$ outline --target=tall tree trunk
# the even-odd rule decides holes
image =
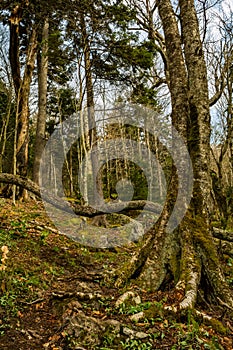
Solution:
[[[94,106],[94,94],[92,78],[91,65],[91,59],[90,55],[91,55],[89,39],[87,33],[85,19],[84,14],[81,14],[81,22],[82,32],[84,47],[84,54],[85,74],[86,86],[87,106],[88,110],[87,114],[88,118],[88,130],[89,128],[88,137],[88,150],[91,151],[91,158],[93,177],[93,186],[94,184],[93,193],[93,204],[96,204],[97,200],[97,194],[98,188],[97,190],[96,175],[96,171],[98,168],[98,164],[97,159],[94,155],[92,151],[93,146],[97,143],[97,134],[95,117]]]
[[[229,72],[227,75],[226,94],[225,95],[226,100],[223,107],[225,110],[225,106],[227,103],[227,108],[224,112],[222,109],[222,114],[225,115],[225,138],[221,144],[219,154],[218,153],[218,147],[216,150],[212,150],[213,157],[216,163],[217,169],[217,174],[212,172],[213,189],[215,197],[220,213],[224,219],[225,225],[227,225],[229,219],[232,213],[231,205],[231,200],[228,200],[227,195],[227,190],[233,187],[231,179],[232,179],[233,159],[232,154],[233,132],[233,109],[232,105],[233,97],[233,74],[229,66],[228,68]],[[226,170],[227,165],[229,165],[229,170]]]
[[[199,32],[197,15],[195,10],[194,1],[190,1],[180,0],[181,25],[184,43],[184,51],[189,80],[189,89],[190,119],[189,151],[193,164],[194,178],[193,205],[195,224],[192,234],[194,243],[198,248],[203,268],[203,272],[208,281],[214,296],[219,298],[228,303],[231,308],[233,305],[233,299],[223,275],[220,267],[221,265],[214,245],[209,223],[209,214],[211,186],[209,171],[210,157],[210,120],[207,73],[203,50]]]
[[[164,281],[167,273],[172,275],[177,288],[183,294],[183,299],[180,304],[180,309],[189,309],[194,307],[196,301],[198,289],[202,280],[204,289],[208,288],[209,296],[213,296],[217,300],[224,301],[231,309],[233,305],[232,295],[221,271],[220,264],[210,228],[209,216],[210,194],[211,189],[209,171],[210,143],[210,118],[206,67],[200,37],[197,18],[193,0],[179,0],[181,24],[181,36],[179,31],[176,17],[170,0],[159,0],[157,4],[164,31],[169,78],[169,88],[171,96],[172,110],[172,124],[185,140],[188,147],[193,165],[194,183],[191,203],[182,222],[176,230],[171,233],[166,232],[166,226],[173,209],[172,203],[176,194],[173,188],[178,187],[175,178],[174,169],[164,209],[157,225],[146,235],[141,247],[118,275],[116,285],[120,285],[128,279],[137,276],[141,270],[138,280],[143,286],[154,290],[159,288]],[[184,43],[184,55],[181,49]]]
[[[136,253],[132,260],[127,265],[127,271],[123,269],[116,282],[116,285],[121,285],[129,278],[135,275],[136,271],[142,269],[139,278],[141,284],[145,287],[156,290],[160,287],[167,274],[167,267],[173,256],[179,253],[173,249],[178,245],[172,243],[172,239],[177,240],[177,231],[173,234],[166,234],[166,229],[173,207],[177,193],[177,180],[175,167],[173,167],[172,175],[168,190],[167,197],[162,214],[154,227],[148,231],[140,249]],[[168,0],[158,2],[158,7],[163,24],[165,34],[167,55],[168,59],[168,70],[171,75],[169,79],[169,87],[171,95],[172,107],[172,121],[173,125],[181,134],[186,139],[187,128],[186,126],[189,113],[189,107],[187,99],[187,77],[181,49],[181,40],[178,31],[178,27],[172,6]],[[173,275],[177,275],[177,271],[178,266],[172,266],[172,270]],[[153,256],[157,257],[156,261]],[[170,41],[173,45],[169,45]]]
[[[93,149],[97,142],[97,132],[95,116],[94,105],[94,91],[92,78],[91,63],[91,51],[90,44],[86,27],[85,17],[83,13],[81,13],[80,21],[82,30],[82,34],[84,49],[84,60],[85,68],[86,88],[87,104],[88,112],[88,128],[89,132],[88,139],[89,145],[87,145],[87,149],[91,154],[92,177],[93,187],[92,205],[96,206],[101,205],[101,201],[103,200],[103,193],[101,173],[102,172],[98,171],[99,165],[98,154],[94,154]],[[105,226],[105,217],[104,216],[93,219],[93,224],[98,226],[103,224]]]
[[[45,143],[46,114],[47,100],[47,87],[48,65],[48,49],[49,27],[49,23],[48,18],[45,18],[41,38],[41,50],[37,53],[38,75],[38,112],[36,134],[34,152],[33,177],[33,181],[37,184],[39,184],[39,177],[40,161],[43,151]]]
[[[0,157],[0,173],[4,172],[3,171],[3,159],[5,152],[7,140],[7,134],[9,122],[12,110],[11,106],[12,100],[12,92],[10,89],[8,92],[7,90],[7,95],[8,99],[7,103],[6,114],[5,118],[2,122],[2,127],[0,135],[1,144]]]
[[[10,24],[10,43],[9,52],[11,69],[14,85],[16,97],[19,102],[18,124],[17,129],[17,147],[16,151],[17,167],[17,173],[23,176],[27,176],[28,156],[29,130],[29,102],[30,86],[35,62],[37,46],[37,33],[35,25],[32,27],[27,49],[25,67],[23,77],[21,77],[21,67],[19,57],[19,27],[23,13],[23,5],[16,5],[12,12],[9,20]]]

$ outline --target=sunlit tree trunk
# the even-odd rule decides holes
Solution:
[[[211,232],[210,225],[209,211],[211,187],[209,172],[210,154],[210,120],[206,65],[204,58],[194,3],[192,0],[179,0],[181,27],[181,36],[176,17],[170,0],[160,0],[157,4],[164,31],[169,78],[169,88],[171,96],[172,110],[172,124],[184,139],[188,147],[193,165],[194,183],[191,203],[182,222],[173,233],[166,233],[165,229],[173,208],[171,204],[175,200],[177,185],[173,170],[172,178],[163,212],[156,226],[146,234],[140,249],[119,273],[116,285],[120,285],[130,278],[139,275],[138,282],[144,287],[154,290],[159,289],[168,274],[172,275],[177,288],[183,296],[180,306],[181,309],[192,309],[196,302],[198,289],[202,280],[202,287],[208,292],[207,297],[226,303],[231,309],[233,305],[232,295],[223,275]]]
[[[23,76],[21,78],[21,66],[19,56],[19,27],[23,13],[23,9],[17,4],[13,9],[9,20],[10,26],[10,42],[9,51],[11,70],[16,96],[19,103],[18,123],[17,132],[17,144],[16,155],[17,173],[23,176],[27,176],[28,158],[29,130],[29,100],[30,88],[37,50],[37,31],[35,25],[32,27],[29,39],[26,55],[26,59]]]
[[[94,91],[92,78],[91,63],[91,53],[90,44],[87,31],[84,13],[80,13],[80,21],[82,33],[83,45],[84,55],[85,75],[86,85],[87,107],[88,123],[89,145],[87,145],[87,150],[91,152],[92,179],[93,183],[92,202],[91,204],[97,205],[101,204],[101,198],[103,201],[103,193],[101,173],[100,168],[98,172],[99,162],[98,155],[93,153],[93,148],[97,141],[97,132],[95,116],[94,105]],[[105,218],[103,215],[102,217],[96,218],[92,222],[97,225],[105,224]]]
[[[45,18],[41,37],[41,50],[37,53],[38,75],[38,109],[37,124],[35,141],[34,152],[33,177],[34,182],[39,185],[39,177],[40,161],[42,153],[44,148],[45,142],[46,115],[47,97],[47,87],[48,65],[48,47],[49,29],[49,25],[48,18]]]

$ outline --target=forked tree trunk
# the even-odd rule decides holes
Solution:
[[[221,303],[221,301],[233,309],[233,298],[222,272],[210,228],[209,216],[210,194],[211,188],[209,174],[210,140],[210,121],[206,66],[199,33],[198,22],[193,0],[179,0],[181,27],[181,36],[179,31],[176,17],[170,0],[159,0],[157,4],[164,31],[169,79],[169,88],[171,96],[172,110],[172,124],[186,141],[192,162],[194,179],[192,200],[184,218],[177,229],[171,233],[166,233],[166,227],[172,211],[177,189],[177,183],[174,169],[165,205],[160,218],[155,227],[146,234],[140,248],[131,259],[117,274],[116,286],[120,286],[133,277],[138,277],[138,282],[144,287],[154,290],[159,289],[165,280],[167,274],[172,275],[177,288],[183,296],[180,306],[181,309],[192,309],[196,302],[198,289],[201,284],[204,289],[208,289],[208,295]]]

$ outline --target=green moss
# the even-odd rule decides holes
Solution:
[[[162,318],[164,314],[163,311],[163,304],[161,303],[154,303],[149,309],[144,311],[145,319],[149,319],[147,320],[154,318],[160,317]]]
[[[219,261],[217,253],[212,236],[211,235],[209,230],[210,230],[206,221],[203,217],[197,215],[193,218],[190,214],[189,216],[186,216],[186,220],[185,224],[187,228],[192,234],[192,238],[193,240],[195,245],[199,246],[205,252],[208,257],[210,263],[212,261],[213,264],[219,264]]]
[[[223,335],[227,335],[229,332],[229,330],[225,327],[224,326],[221,322],[213,318],[209,320],[204,320],[204,323],[207,325],[211,326],[216,332],[221,334]]]
[[[174,281],[175,285],[179,280],[180,276],[180,257],[178,257],[174,254],[173,254],[170,259],[170,263],[172,270],[172,272],[174,277]]]
[[[211,222],[212,226],[212,227],[221,228],[221,222],[219,221],[213,221]]]

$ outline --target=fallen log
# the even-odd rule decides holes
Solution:
[[[22,187],[27,190],[34,194],[38,197],[41,198],[43,192],[43,200],[51,204],[55,207],[63,210],[69,212],[73,210],[74,213],[78,215],[87,217],[92,218],[96,216],[106,214],[111,212],[115,212],[128,213],[129,211],[144,210],[151,212],[155,214],[160,214],[162,209],[161,205],[151,202],[144,200],[131,201],[123,202],[115,202],[111,203],[106,206],[107,210],[98,210],[90,206],[84,206],[74,203],[70,203],[55,195],[50,193],[46,190],[41,188],[31,180],[25,177],[4,173],[0,173],[0,183],[13,184]]]

